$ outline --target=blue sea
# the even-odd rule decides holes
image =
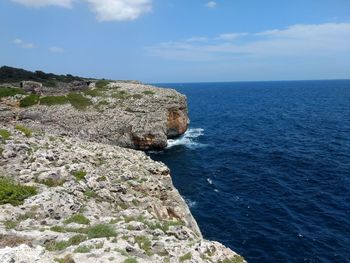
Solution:
[[[187,95],[191,124],[185,135],[178,139],[169,141],[169,147],[161,153],[151,153],[152,158],[163,162],[171,168],[173,182],[187,202],[202,231],[204,238],[219,241],[243,256],[250,262],[350,262],[350,80],[333,81],[238,82],[218,83],[158,84],[158,86],[173,88]]]

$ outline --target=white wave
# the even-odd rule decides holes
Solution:
[[[193,201],[187,198],[185,198],[185,201],[190,208],[192,208],[196,206],[197,202],[195,201]]]
[[[207,182],[211,185],[213,184],[212,180],[209,178],[207,178]]]
[[[198,128],[190,128],[180,137],[176,139],[170,139],[167,141],[168,145],[167,148],[172,148],[170,147],[178,146],[182,145],[192,149],[205,146],[206,145],[195,141],[194,139],[195,139],[203,135],[204,135],[204,129]]]

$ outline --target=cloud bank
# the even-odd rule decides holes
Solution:
[[[96,14],[97,19],[100,21],[127,21],[134,20],[138,18],[142,15],[151,11],[152,7],[152,0],[80,0],[80,1],[88,4],[92,12]],[[34,7],[57,6],[67,8],[72,8],[75,2],[78,2],[79,0],[11,0],[14,2],[30,7]]]
[[[35,48],[35,45],[32,43],[26,42],[21,39],[18,38],[13,40],[13,44],[14,44],[21,47],[22,48],[27,49],[31,49]]]
[[[274,29],[261,32],[251,33],[224,33],[214,37],[203,37],[206,41],[197,42],[181,41],[174,41],[158,44],[147,48],[150,55],[165,59],[178,60],[189,60],[193,61],[216,60],[226,61],[230,60],[243,59],[247,60],[252,59],[272,59],[276,58],[297,59],[329,58],[331,59],[340,58],[347,54],[350,54],[350,23],[327,23],[310,25],[305,24],[293,25],[283,29]]]

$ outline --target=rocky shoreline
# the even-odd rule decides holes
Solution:
[[[219,243],[203,239],[199,229],[186,204],[172,183],[169,169],[163,164],[152,160],[143,152],[136,150],[162,149],[166,147],[168,138],[172,138],[185,132],[188,124],[186,97],[173,90],[163,89],[131,82],[95,82],[75,91],[74,95],[58,88],[54,93],[45,87],[27,92],[9,89],[0,91],[0,262],[126,262],[211,262],[234,263],[245,262],[243,258]]]

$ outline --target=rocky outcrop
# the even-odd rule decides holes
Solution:
[[[145,150],[166,148],[168,138],[173,138],[182,134],[186,131],[188,123],[187,104],[185,96],[171,89],[163,89],[137,83],[123,82],[115,82],[107,83],[102,87],[91,88],[91,85],[82,86],[77,82],[80,92],[57,89],[44,89],[42,97],[47,97],[28,107],[23,108],[13,106],[28,95],[19,95],[15,97],[3,98],[1,103],[0,120],[12,121],[16,120],[35,130],[60,135],[65,135],[82,138],[90,141],[107,143],[124,147]],[[59,96],[65,98],[57,98]]]
[[[219,243],[203,239],[199,229],[186,204],[172,183],[169,169],[163,164],[151,160],[145,153],[112,145],[86,141],[76,137],[64,136],[42,132],[34,132],[16,122],[11,123],[0,122],[0,184],[9,177],[12,182],[5,188],[0,188],[0,262],[6,263],[15,262],[110,262],[228,262],[245,262],[242,258]],[[30,187],[30,192],[19,187]]]

